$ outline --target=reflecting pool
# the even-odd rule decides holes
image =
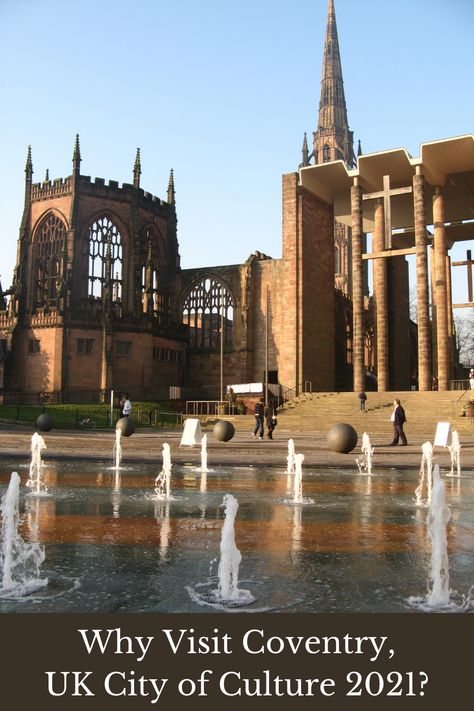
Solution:
[[[169,497],[156,495],[155,481],[161,465],[137,465],[117,468],[109,462],[44,462],[42,476],[47,491],[37,494],[26,487],[30,465],[2,460],[0,467],[0,496],[6,492],[12,471],[20,473],[20,532],[24,541],[42,544],[46,552],[41,571],[49,585],[35,593],[17,598],[0,596],[0,612],[214,612],[220,608],[205,602],[203,591],[216,587],[221,536],[224,518],[223,496],[230,493],[238,500],[234,540],[240,552],[239,587],[249,590],[254,601],[238,612],[416,612],[408,598],[427,594],[431,544],[427,535],[427,506],[417,505],[415,493],[420,472],[390,470],[368,477],[353,471],[303,469],[303,501],[295,502],[291,477],[283,467],[217,467],[204,471],[197,467],[173,464]],[[474,473],[468,472],[459,477],[447,477],[443,474],[451,518],[447,527],[450,587],[453,592],[465,597],[474,583]]]

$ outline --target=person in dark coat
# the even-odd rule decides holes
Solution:
[[[394,433],[393,440],[390,446],[394,446],[398,444],[399,439],[401,439],[401,444],[405,447],[407,444],[407,440],[403,428],[404,423],[406,422],[406,418],[404,409],[401,405],[399,399],[394,399],[394,409],[391,416],[391,420],[393,424]]]
[[[270,403],[265,411],[265,415],[267,427],[267,436],[269,439],[273,439],[273,432],[277,424],[277,411],[276,407],[274,403]]]
[[[255,419],[255,427],[252,436],[255,437],[259,433],[259,439],[263,439],[264,429],[265,410],[264,405],[264,400],[262,397],[258,402],[255,407],[254,413]]]
[[[360,392],[358,396],[360,405],[360,412],[364,412],[365,410],[365,405],[367,398],[367,396],[365,392],[363,391],[361,392]]]

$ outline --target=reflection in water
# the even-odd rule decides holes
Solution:
[[[292,553],[298,553],[301,549],[302,527],[302,507],[295,506],[293,510],[293,517],[292,540]]]
[[[247,588],[270,608],[312,612],[325,611],[408,612],[407,597],[415,590],[424,590],[429,573],[430,542],[426,535],[426,513],[412,501],[417,471],[382,471],[375,477],[361,477],[354,471],[300,470],[305,496],[314,495],[313,506],[292,506],[295,491],[285,499],[287,475],[276,468],[254,467],[217,467],[206,475],[190,476],[191,467],[173,466],[173,488],[180,490],[181,496],[159,499],[149,494],[153,464],[143,464],[113,473],[106,464],[61,462],[55,465],[56,480],[47,497],[30,497],[23,488],[20,504],[20,530],[25,542],[43,545],[47,554],[41,570],[51,583],[42,594],[41,611],[112,612],[116,611],[199,612],[201,603],[188,596],[187,587],[201,581],[208,591],[217,588],[216,579],[210,580],[209,561],[219,548],[222,529],[222,496],[224,492],[239,498],[239,509],[234,521],[234,536],[242,552],[245,583],[239,586]],[[453,514],[446,531],[446,553],[450,557],[449,584],[452,590],[467,591],[472,584],[474,553],[474,476],[466,471],[462,477],[452,477],[446,485],[446,496]],[[77,586],[69,585],[67,594],[52,596],[59,577],[80,581]],[[8,462],[0,463],[0,488],[6,491]],[[37,611],[38,601],[22,601],[22,611]],[[0,611],[16,611],[14,604],[1,599]]]
[[[171,529],[170,514],[170,502],[168,501],[155,502],[155,517],[160,526],[160,540],[159,547],[161,560],[165,560],[168,552]]]
[[[207,457],[207,434],[202,435],[201,448],[201,468],[202,472],[207,472],[208,470]]]

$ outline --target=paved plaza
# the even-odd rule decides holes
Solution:
[[[253,439],[250,432],[237,430],[232,440],[226,443],[219,442],[213,437],[212,425],[201,429],[207,436],[209,465],[261,465],[285,468],[289,438],[293,438],[296,451],[305,454],[304,467],[313,467],[357,470],[356,457],[360,456],[361,431],[357,447],[348,454],[341,454],[328,450],[326,443],[326,432],[296,432],[278,428],[272,441]],[[122,438],[123,462],[161,462],[163,444],[169,442],[173,461],[182,464],[199,464],[201,455],[200,447],[180,446],[181,429],[152,429],[141,428],[128,438]],[[115,431],[91,431],[54,430],[43,434],[47,447],[43,454],[43,459],[67,459],[112,460],[115,437]],[[378,433],[370,440],[374,448],[373,471],[392,469],[418,469],[421,461],[421,445],[427,440],[426,436],[407,433],[409,440],[408,446],[389,447],[392,433],[388,422],[386,437]],[[32,427],[0,424],[0,458],[29,460],[31,437],[34,431]],[[474,441],[471,435],[461,435],[461,461],[463,470],[472,471],[474,467]],[[448,448],[434,447],[434,459],[443,471],[450,468],[450,454]]]

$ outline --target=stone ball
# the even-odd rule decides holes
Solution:
[[[218,441],[226,442],[231,440],[235,433],[235,429],[232,423],[228,421],[222,420],[218,420],[214,426],[213,431],[214,435]]]
[[[116,425],[116,429],[119,429],[121,432],[121,436],[128,437],[132,435],[135,431],[135,425],[133,421],[130,417],[122,417],[117,421]]]
[[[36,420],[36,427],[39,431],[44,432],[48,432],[54,427],[54,423],[53,419],[50,415],[46,413],[42,413]]]
[[[327,434],[327,444],[330,450],[341,453],[350,453],[355,447],[357,445],[358,437],[356,430],[350,425],[346,423],[337,423],[331,427]]]

